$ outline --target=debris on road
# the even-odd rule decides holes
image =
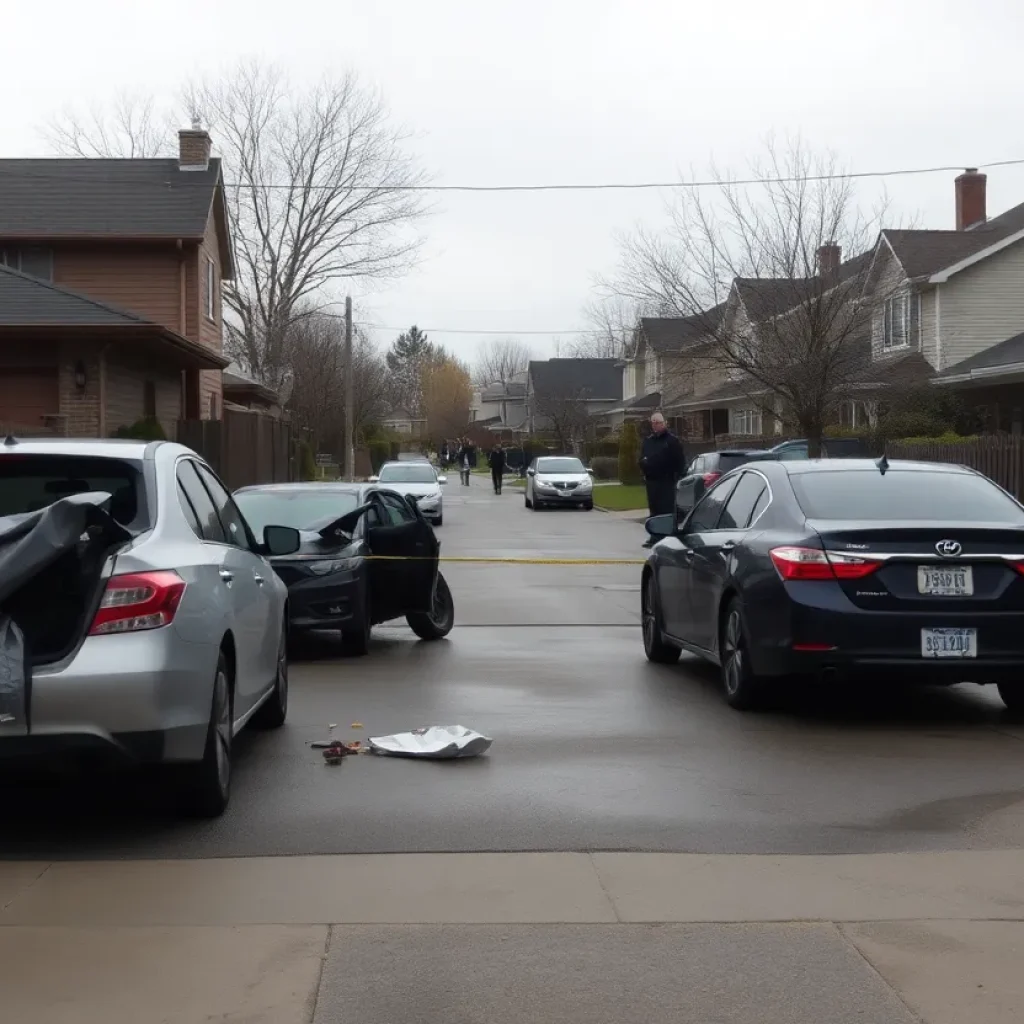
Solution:
[[[352,722],[350,728],[355,729],[364,729],[363,723],[359,722]]]
[[[377,755],[441,760],[476,757],[488,750],[494,740],[476,731],[458,725],[425,727],[408,732],[382,737],[370,737],[369,750]]]
[[[363,753],[365,749],[359,741],[354,741],[347,744],[337,739],[323,750],[323,756],[327,764],[331,765],[340,764],[345,757]]]

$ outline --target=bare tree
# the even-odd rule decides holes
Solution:
[[[488,341],[481,346],[475,363],[474,382],[482,387],[496,382],[506,385],[517,375],[525,373],[534,355],[530,347],[518,339],[511,337]]]
[[[208,124],[226,163],[228,203],[236,233],[236,279],[226,290],[226,301],[238,320],[228,335],[233,355],[256,377],[273,386],[285,370],[284,344],[298,308],[320,296],[329,285],[345,279],[387,279],[410,268],[420,244],[410,233],[411,224],[425,211],[415,187],[424,181],[405,149],[406,137],[390,124],[388,112],[379,96],[363,88],[352,74],[323,81],[309,89],[292,88],[280,70],[253,62],[239,66],[229,77],[193,86],[187,93],[188,106]]]
[[[86,112],[70,107],[43,127],[42,136],[60,156],[90,158],[105,157],[128,158],[149,158],[173,155],[174,137],[170,127],[172,120],[166,112],[158,110],[154,98],[150,95],[122,92],[116,95],[109,109],[94,107]]]
[[[571,346],[571,356],[578,358],[624,358],[631,350],[634,334],[639,320],[644,313],[642,304],[632,299],[618,295],[610,295],[593,301],[584,308],[584,316],[593,329]]]
[[[718,361],[733,381],[763,410],[794,422],[816,452],[823,431],[863,376],[869,357],[871,306],[862,300],[870,269],[870,257],[883,209],[865,215],[857,205],[852,180],[843,174],[833,156],[813,157],[797,141],[780,153],[769,141],[766,159],[752,165],[762,184],[750,189],[716,173],[717,186],[710,201],[697,190],[684,190],[673,207],[670,229],[662,236],[640,231],[623,242],[618,293],[662,314],[696,318],[707,340],[706,357]]]
[[[571,383],[566,383],[560,386],[546,387],[534,393],[533,400],[535,415],[548,423],[560,447],[566,451],[573,451],[589,432],[591,425],[589,404],[590,390]]]

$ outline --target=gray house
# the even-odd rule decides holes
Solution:
[[[620,362],[613,358],[582,359],[559,358],[543,361],[531,361],[528,369],[526,387],[526,422],[530,433],[552,431],[566,444],[581,438],[592,424],[592,418],[622,403],[623,376]]]

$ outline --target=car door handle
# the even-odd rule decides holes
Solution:
[[[693,549],[683,547],[681,551],[682,556],[688,561],[693,559],[694,555]]]
[[[219,570],[219,576],[223,581],[227,583],[231,583],[234,579],[234,574],[230,571],[223,569]]]
[[[265,581],[264,582],[264,577],[259,574],[254,572],[253,576],[255,581],[259,586],[263,586]]]
[[[736,541],[727,541],[722,544],[719,554],[723,559],[727,559],[736,547],[737,545]]]

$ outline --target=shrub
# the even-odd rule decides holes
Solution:
[[[381,466],[391,458],[391,442],[387,440],[375,439],[369,442],[367,446],[369,451],[372,472],[375,474],[379,472]]]
[[[619,441],[617,437],[609,437],[587,442],[584,446],[584,458],[592,463],[596,458],[607,458],[618,459]]]
[[[929,436],[905,437],[893,439],[892,444],[915,445],[930,445],[941,444],[945,445],[966,444],[979,440],[979,435],[961,435],[951,431],[940,434]]]
[[[642,482],[642,476],[639,465],[640,447],[639,437],[635,424],[628,422],[623,425],[619,443],[618,456],[618,477],[620,482],[624,484],[638,484]]]
[[[594,472],[594,477],[599,480],[607,481],[617,479],[617,475],[619,470],[619,464],[618,457],[612,457],[605,455],[599,455],[590,459],[590,467]]]
[[[312,481],[317,479],[317,469],[315,457],[312,446],[308,441],[301,441],[298,447],[298,474],[301,481]]]
[[[166,440],[166,435],[157,417],[143,417],[130,426],[123,425],[116,430],[114,434],[115,438],[122,438],[146,441],[155,441]]]

